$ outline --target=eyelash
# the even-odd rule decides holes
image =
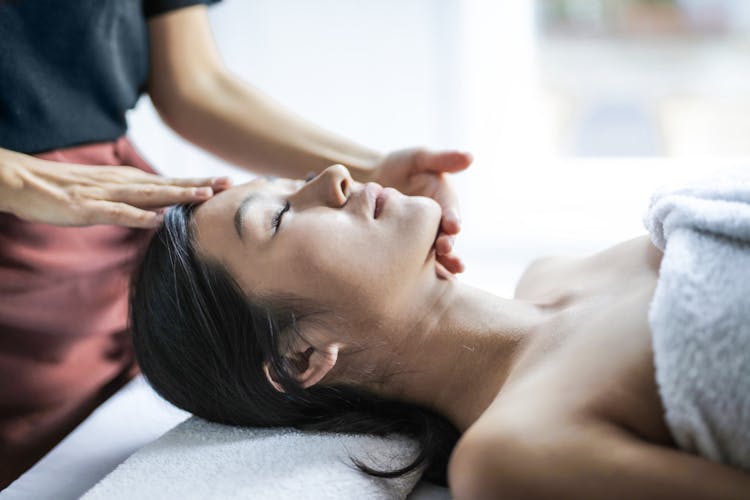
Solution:
[[[278,232],[279,227],[284,213],[290,209],[290,204],[287,200],[284,206],[273,218],[272,222],[272,226],[274,230],[274,233]]]
[[[284,213],[290,209],[290,202],[287,200],[284,206],[273,218],[272,222],[272,226],[274,230],[274,233],[278,232],[279,227]],[[311,173],[305,178],[305,183],[308,183],[315,178],[317,174]]]

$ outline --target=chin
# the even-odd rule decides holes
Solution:
[[[406,228],[409,236],[415,243],[420,242],[425,243],[419,247],[425,248],[425,255],[431,251],[435,240],[439,230],[442,213],[441,208],[437,202],[430,198],[422,197],[410,197],[410,203],[407,208],[411,216]]]

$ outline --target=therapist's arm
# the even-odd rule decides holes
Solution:
[[[440,229],[434,245],[437,258],[436,271],[440,277],[448,278],[463,270],[463,262],[452,252],[454,239],[460,228],[457,198],[445,175],[466,169],[472,161],[471,154],[455,151],[433,152],[418,148],[393,152],[386,155],[329,132],[301,118],[255,88],[232,75],[222,63],[212,36],[205,6],[199,5],[176,10],[153,18],[149,21],[150,55],[149,94],[162,119],[179,134],[191,142],[238,166],[260,173],[296,178],[319,172],[329,165],[339,163],[347,166],[355,179],[363,182],[374,181],[397,189],[406,194],[432,197],[443,208]]]
[[[147,91],[162,119],[179,134],[191,142],[221,157],[229,162],[259,173],[296,178],[320,171],[331,164],[340,163],[346,165],[357,180],[369,180],[373,169],[384,158],[383,154],[326,131],[294,114],[251,85],[235,77],[223,66],[212,36],[204,5],[180,9],[149,20],[150,50],[150,74]]]

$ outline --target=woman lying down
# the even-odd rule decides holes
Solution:
[[[707,319],[663,318],[656,305],[659,294],[677,294],[656,284],[668,261],[647,236],[624,242],[586,258],[546,258],[533,262],[520,279],[513,299],[504,299],[437,275],[433,247],[442,211],[432,199],[406,196],[393,189],[354,182],[345,167],[334,165],[309,181],[259,179],[224,191],[202,204],[172,207],[148,250],[132,290],[131,313],[137,355],[142,371],[158,393],[174,404],[207,420],[242,426],[286,426],[319,431],[407,435],[420,442],[421,454],[403,470],[373,470],[353,459],[367,473],[391,478],[426,465],[426,478],[449,485],[455,499],[514,498],[750,498],[750,434],[748,317],[730,335],[744,334],[734,349],[721,337],[706,340],[716,349],[676,355],[669,348],[697,342],[686,330]],[[750,311],[747,289],[713,314],[715,319]],[[677,325],[685,339],[654,338],[648,321]],[[744,249],[744,268],[727,273],[731,281],[749,273],[748,240],[730,240]],[[690,295],[682,308],[688,313],[710,305],[712,298]],[[745,286],[742,280],[720,287]]]

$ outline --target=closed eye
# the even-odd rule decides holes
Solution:
[[[272,225],[275,234],[278,232],[284,213],[291,209],[289,200],[287,200],[283,208],[273,216]],[[306,185],[318,175],[313,172],[306,177],[305,182]]]
[[[285,212],[287,212],[290,208],[290,202],[286,200],[284,207],[278,212],[274,216],[272,222],[272,226],[274,230],[274,234],[278,232],[281,222],[283,216]]]

